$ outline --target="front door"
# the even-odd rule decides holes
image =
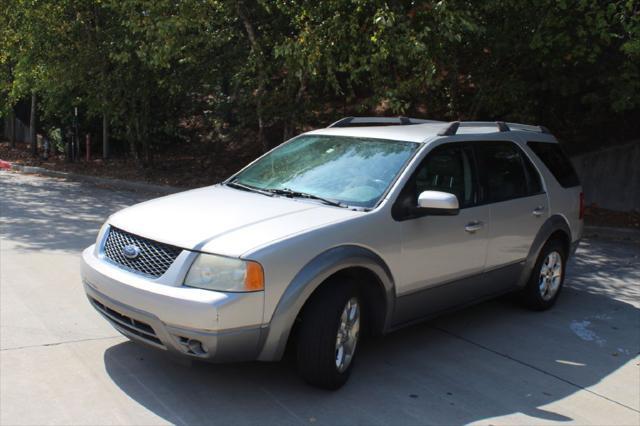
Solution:
[[[490,205],[478,205],[478,186],[470,147],[462,143],[449,143],[434,148],[424,159],[406,185],[394,206],[394,216],[399,222],[402,239],[401,257],[403,266],[399,271],[397,279],[397,299],[395,320],[397,324],[462,303],[477,297],[482,291],[481,278],[485,263],[490,217]],[[418,217],[411,214],[411,206],[416,206],[418,195],[426,189],[451,193],[457,196],[460,207],[459,215],[451,216],[430,215]]]

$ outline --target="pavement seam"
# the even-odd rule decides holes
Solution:
[[[455,333],[439,327],[432,326],[432,328],[436,330],[458,339],[499,356],[517,363],[521,365],[532,369],[561,381],[569,385],[585,391],[595,396],[606,400],[637,413],[640,413],[640,411],[636,409],[606,396],[593,391],[569,380],[563,378],[555,374],[546,371],[532,364],[522,361],[511,356],[488,347],[462,336]]]
[[[28,349],[43,347],[55,346],[74,343],[78,343],[90,341],[95,341],[113,339],[123,337],[119,335],[114,335],[116,336],[112,336],[93,338],[88,338],[84,339],[72,340],[57,342],[48,343],[33,345],[29,345],[18,347],[6,348],[0,349],[0,352]]]
[[[264,393],[278,405],[290,415],[297,420],[301,422],[301,424],[306,424],[307,422],[306,420],[302,418],[293,411],[290,409],[283,403],[274,395],[265,388],[261,387],[262,392]]]

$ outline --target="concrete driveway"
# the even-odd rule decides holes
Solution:
[[[287,363],[269,364],[256,363],[229,365],[181,364],[154,351],[135,345],[116,333],[86,302],[79,276],[79,251],[92,243],[101,224],[111,212],[150,196],[116,191],[56,179],[0,172],[1,210],[0,291],[0,424],[332,424],[533,424],[640,424],[640,245],[599,240],[585,240],[571,266],[564,292],[555,309],[542,313],[527,312],[508,300],[493,301],[365,343],[350,383],[335,393],[306,387]]]

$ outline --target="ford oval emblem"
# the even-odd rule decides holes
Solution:
[[[137,245],[133,244],[129,244],[124,246],[122,250],[122,254],[128,259],[136,259],[140,254],[140,249]]]

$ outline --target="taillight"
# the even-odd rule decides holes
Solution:
[[[584,194],[582,191],[580,194],[579,217],[579,218],[581,221],[584,217],[585,207],[585,203]]]

